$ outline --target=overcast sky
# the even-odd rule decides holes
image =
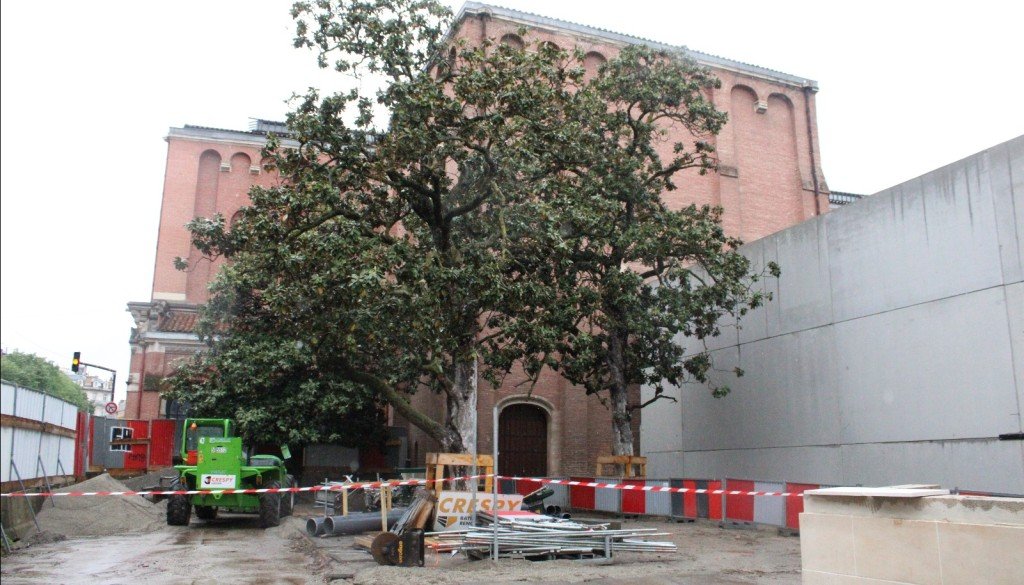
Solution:
[[[340,87],[333,74],[318,71],[311,53],[291,48],[290,1],[218,0],[163,2],[4,2],[1,9],[2,149],[0,236],[0,345],[38,354],[68,368],[73,351],[82,351],[82,360],[118,369],[118,398],[123,398],[128,371],[130,319],[127,301],[149,301],[169,127],[193,124],[245,130],[250,117],[284,119],[287,97],[308,87]],[[498,5],[669,43],[819,81],[818,122],[823,171],[831,190],[871,194],[1024,133],[1024,55],[1019,34],[1024,12],[1022,3],[984,0],[967,3],[870,1],[852,3],[810,2],[574,1],[502,0]]]

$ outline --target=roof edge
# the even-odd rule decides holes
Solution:
[[[818,91],[817,81],[767,68],[693,50],[685,46],[675,46],[645,38],[628,35],[595,27],[473,1],[466,1],[453,20],[456,25],[469,15],[486,14],[508,20],[518,21],[531,26],[552,28],[595,37],[621,45],[640,44],[656,49],[683,53],[702,65],[711,66],[773,81],[784,84]]]

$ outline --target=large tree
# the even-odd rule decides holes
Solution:
[[[190,225],[195,245],[207,256],[224,255],[231,260],[220,276],[206,314],[210,339],[219,339],[211,353],[177,377],[175,396],[193,400],[217,387],[222,390],[240,351],[255,350],[269,342],[299,349],[307,382],[283,384],[297,373],[277,364],[253,360],[252,366],[268,365],[277,373],[254,387],[270,400],[289,401],[295,387],[313,393],[344,392],[363,399],[384,401],[451,451],[467,451],[475,442],[478,368],[491,375],[490,325],[498,314],[510,318],[551,293],[541,272],[524,269],[544,253],[532,237],[545,184],[562,172],[557,159],[544,155],[571,139],[573,121],[565,119],[565,103],[582,74],[551,47],[532,52],[491,45],[473,46],[443,38],[449,27],[448,12],[432,1],[381,0],[375,2],[297,3],[298,44],[317,49],[321,64],[349,73],[378,75],[385,83],[373,97],[354,91],[321,98],[315,90],[300,100],[288,121],[297,147],[272,141],[268,147],[282,178],[281,187],[253,190],[251,204],[229,228],[222,218],[199,218]],[[446,421],[438,422],[411,407],[408,395],[425,389],[445,396]],[[387,110],[387,124],[375,123],[375,107]],[[216,372],[212,383],[202,372]]]
[[[679,386],[688,379],[706,383],[712,356],[701,347],[704,339],[719,335],[719,320],[727,314],[737,318],[771,297],[753,286],[764,274],[779,275],[776,264],[756,268],[736,249],[742,242],[723,233],[720,208],[691,205],[679,210],[669,209],[663,195],[715,169],[712,141],[727,119],[709,100],[710,91],[720,85],[710,72],[684,56],[632,45],[600,69],[596,78],[583,89],[591,99],[574,102],[587,110],[576,116],[585,123],[574,155],[580,157],[574,172],[561,175],[551,215],[558,228],[550,261],[557,263],[558,308],[545,313],[560,333],[549,351],[559,357],[548,361],[568,379],[610,404],[615,455],[633,455],[634,439],[630,424],[633,412],[664,397],[665,384]],[[628,402],[630,387],[647,384],[655,390],[647,403]],[[712,388],[716,397],[726,394],[727,387]]]

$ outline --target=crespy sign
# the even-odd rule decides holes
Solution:
[[[236,489],[236,477],[233,475],[217,474],[201,474],[199,489]]]
[[[436,510],[435,530],[439,531],[451,529],[458,526],[467,524],[473,512],[473,492],[442,491],[438,499]],[[517,494],[498,494],[496,504],[497,512],[519,510],[524,496]],[[475,501],[477,509],[483,511],[491,511],[493,494],[478,492]]]

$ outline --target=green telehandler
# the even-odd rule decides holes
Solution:
[[[280,518],[291,514],[294,503],[294,492],[247,494],[222,492],[231,489],[288,488],[294,486],[294,478],[288,474],[282,458],[272,455],[245,455],[240,437],[233,436],[233,423],[228,419],[189,418],[185,420],[182,428],[181,455],[184,464],[174,466],[179,474],[171,489],[175,491],[200,491],[205,493],[193,495],[173,495],[168,498],[167,521],[169,525],[189,526],[192,508],[201,520],[215,520],[219,509],[229,512],[258,513],[261,528],[279,526]],[[291,457],[287,447],[283,445],[282,452],[285,458]]]

